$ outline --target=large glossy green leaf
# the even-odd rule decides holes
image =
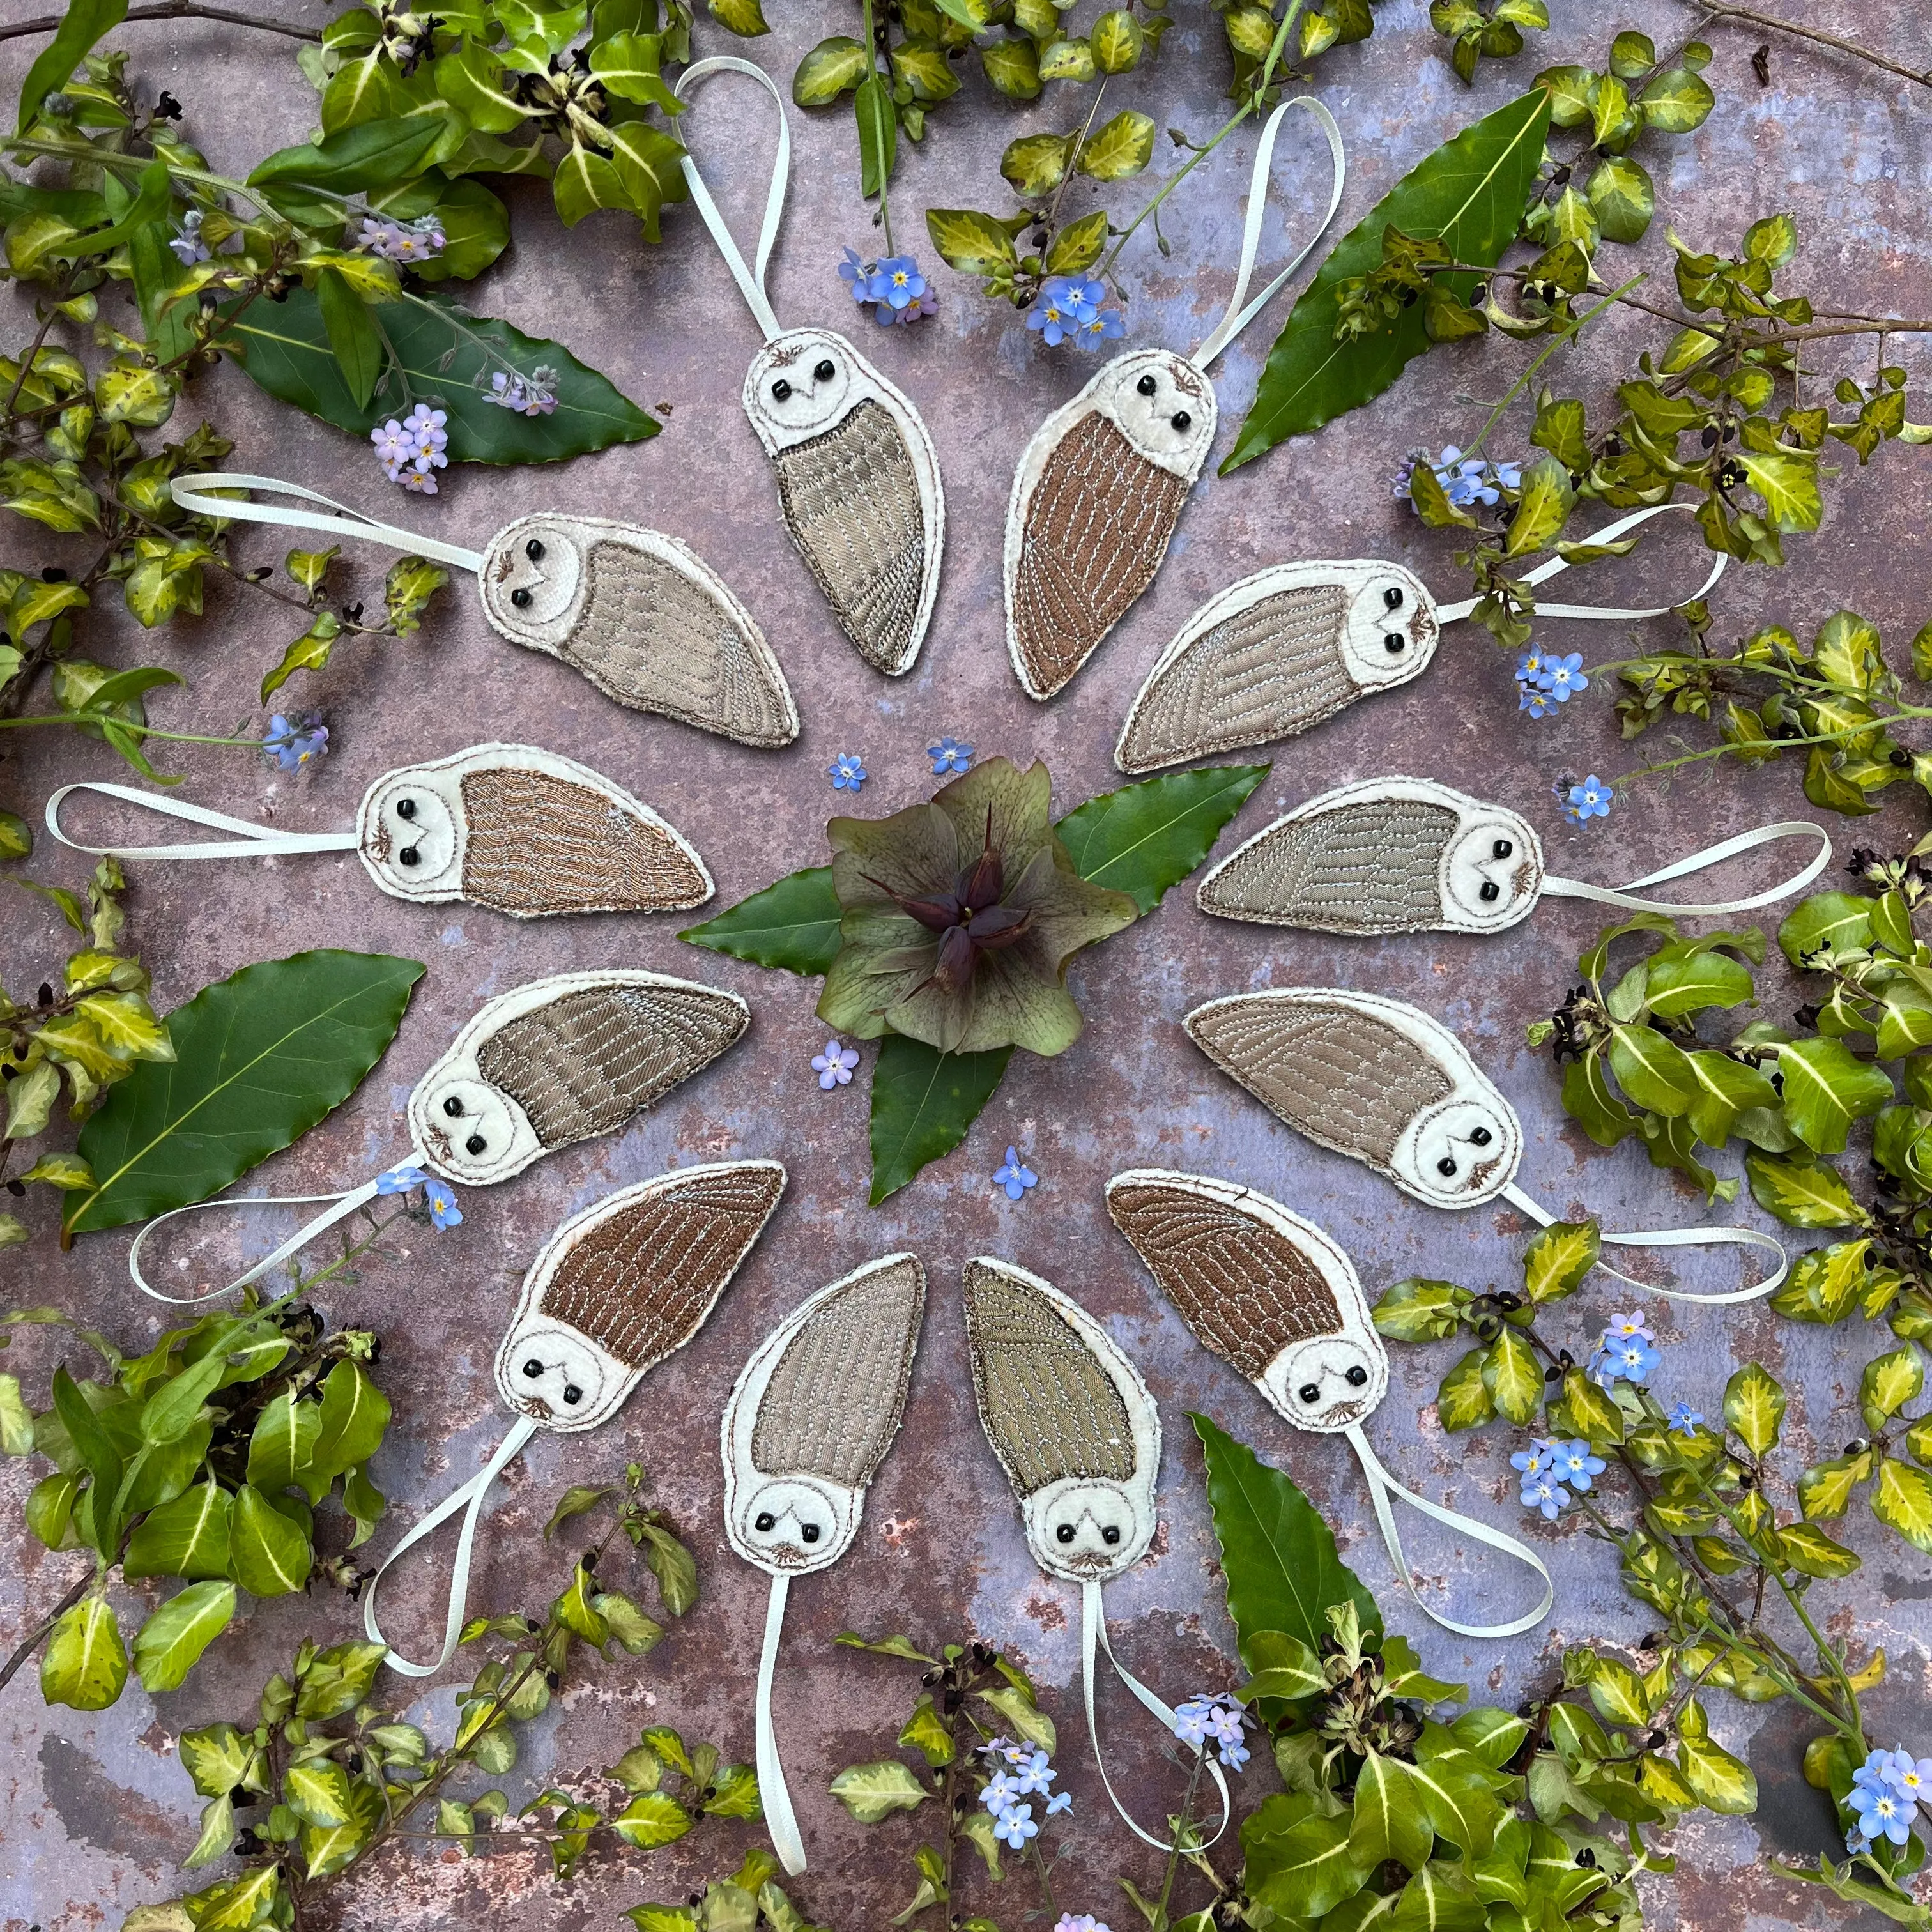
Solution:
[[[1166,775],[1090,799],[1063,818],[1055,827],[1077,869],[1088,882],[1129,893],[1144,914],[1154,910],[1166,890],[1197,868],[1208,855],[1219,834],[1272,769],[1264,764],[1203,767]]]
[[[17,130],[24,133],[46,96],[66,82],[94,44],[126,20],[128,0],[70,0],[52,39],[34,59],[23,82],[19,102]]]
[[[210,1642],[226,1628],[233,1617],[238,1600],[233,1582],[210,1580],[193,1583],[158,1606],[147,1618],[134,1639],[134,1666],[144,1688],[152,1694],[178,1688]]]
[[[232,1503],[229,1494],[212,1478],[194,1486],[146,1516],[133,1532],[124,1562],[124,1574],[130,1579],[148,1576],[170,1576],[194,1579],[222,1578],[228,1575]]]
[[[250,186],[321,188],[342,196],[384,187],[417,172],[427,156],[451,130],[450,117],[439,102],[436,111],[366,122],[327,136],[317,144],[303,143],[269,154],[247,178]]]
[[[1795,1041],[1780,1048],[1776,1063],[1783,1096],[1784,1118],[1801,1141],[1816,1152],[1829,1154],[1844,1150],[1852,1121],[1873,1113],[1895,1097],[1892,1078],[1884,1070],[1854,1056],[1839,1038],[1820,1037]]]
[[[871,1142],[873,1165],[870,1201],[875,1206],[909,1182],[921,1168],[958,1146],[1002,1078],[1012,1048],[950,1056],[902,1035],[888,1034],[882,1040],[872,1082]]]
[[[298,1592],[306,1584],[314,1559],[312,1546],[301,1528],[254,1486],[244,1484],[235,1496],[230,1542],[230,1572],[232,1580],[256,1596],[266,1598]]]
[[[70,1232],[113,1227],[208,1198],[308,1130],[354,1091],[394,1037],[422,964],[388,956],[326,950],[256,964],[208,988],[167,1018],[176,1057],[172,1063],[143,1062],[116,1087],[82,1130],[78,1150],[95,1176],[94,1187],[70,1195],[65,1225]]]
[[[681,940],[760,964],[808,976],[823,976],[829,970],[839,949],[842,910],[832,886],[832,868],[827,865],[794,872],[712,919],[679,933]]]
[[[393,367],[379,376],[370,403],[358,406],[333,353],[316,295],[294,288],[280,304],[254,303],[235,323],[250,377],[271,394],[358,437],[422,401],[446,412],[449,460],[502,464],[554,461],[656,435],[659,424],[557,342],[531,338],[504,320],[472,315],[439,296],[379,304],[372,312],[395,351],[407,382],[406,392]],[[529,416],[488,400],[491,376],[512,368],[527,378],[542,364],[556,370],[554,412]]]
[[[1202,1414],[1190,1415],[1204,1449],[1208,1498],[1227,1582],[1228,1610],[1236,1627],[1244,1660],[1252,1670],[1262,1667],[1266,1659],[1249,1653],[1250,1640],[1262,1632],[1286,1632],[1316,1648],[1333,1634],[1326,1613],[1329,1607],[1353,1601],[1364,1632],[1381,1630],[1381,1616],[1372,1595],[1339,1557],[1333,1535],[1314,1508],[1290,1479]]]
[[[1225,473],[1258,457],[1287,437],[1309,432],[1380,394],[1394,382],[1408,361],[1431,346],[1424,321],[1427,305],[1418,302],[1380,332],[1341,342],[1334,338],[1342,282],[1372,272],[1382,261],[1384,232],[1390,226],[1412,237],[1443,238],[1456,260],[1485,267],[1494,264],[1514,235],[1543,152],[1550,97],[1539,87],[1464,130],[1420,164],[1340,242],[1297,302],[1269,356],[1252,407],[1222,470]],[[1466,298],[1474,277],[1445,278]]]

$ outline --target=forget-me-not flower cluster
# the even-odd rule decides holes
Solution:
[[[407,1192],[417,1187],[423,1188],[434,1226],[440,1230],[461,1224],[464,1220],[452,1190],[445,1183],[414,1164],[406,1164],[392,1169],[377,1178],[375,1190],[379,1196]]]
[[[1881,1838],[1900,1847],[1910,1840],[1918,1804],[1927,1801],[1928,1786],[1932,1786],[1932,1758],[1916,1759],[1903,1747],[1894,1750],[1874,1750],[1853,1775],[1852,1787],[1845,1802],[1856,1820],[1847,1835],[1848,1848],[1854,1855],[1866,1852]]]
[[[936,299],[913,256],[904,255],[866,261],[848,246],[838,272],[856,304],[872,305],[874,320],[880,326],[909,326],[934,308]]]
[[[1220,1763],[1238,1770],[1245,1766],[1251,1755],[1244,1740],[1244,1712],[1234,1700],[1204,1695],[1184,1702],[1175,1711],[1174,1735],[1180,1742],[1201,1751],[1210,1742],[1216,1745]]]
[[[560,373],[553,365],[537,364],[527,376],[518,372],[494,372],[484,400],[530,417],[552,414],[558,406],[556,389]]]
[[[318,713],[306,714],[298,724],[280,713],[272,716],[269,733],[263,742],[263,748],[283,771],[302,770],[326,753],[330,733]]]
[[[1602,1473],[1606,1466],[1604,1459],[1594,1454],[1587,1441],[1537,1438],[1528,1450],[1517,1451],[1510,1456],[1511,1466],[1520,1473],[1521,1506],[1540,1512],[1548,1520],[1555,1520],[1574,1498],[1571,1492],[1587,1493],[1595,1476]]]
[[[447,413],[419,402],[400,422],[392,418],[370,431],[370,438],[380,463],[390,480],[421,494],[438,494],[434,470],[447,466]]]
[[[1040,1827],[1034,1817],[1034,1800],[1042,1801],[1043,1818],[1072,1809],[1071,1796],[1051,1791],[1056,1774],[1046,1750],[998,1736],[980,1748],[992,1761],[995,1768],[981,1792],[981,1803],[993,1817],[995,1838],[1015,1850],[1023,1850],[1029,1840],[1038,1836]]]
[[[1125,332],[1124,316],[1118,308],[1105,307],[1106,286],[1098,280],[1077,275],[1050,278],[1045,281],[1028,314],[1028,328],[1040,333],[1047,346],[1052,348],[1070,339],[1082,349],[1097,350],[1102,342],[1120,338]]]
[[[1581,669],[1581,653],[1554,654],[1534,644],[1520,656],[1514,675],[1519,695],[1519,710],[1538,719],[1578,692],[1588,688],[1588,679]]]
[[[441,254],[446,246],[446,234],[434,213],[412,223],[367,216],[362,220],[355,245],[360,250],[404,265],[430,260]]]
[[[1431,469],[1450,504],[1466,509],[1474,505],[1494,506],[1499,500],[1502,489],[1520,488],[1521,464],[1514,461],[1493,463],[1485,458],[1466,455],[1454,445],[1446,446],[1436,455],[1420,447],[1410,450],[1390,481],[1392,498],[1414,504],[1410,488],[1414,472],[1419,465]]]
[[[1598,1348],[1587,1366],[1586,1374],[1606,1390],[1619,1379],[1640,1386],[1662,1359],[1660,1353],[1653,1345],[1655,1338],[1638,1312],[1616,1316],[1604,1331]]]

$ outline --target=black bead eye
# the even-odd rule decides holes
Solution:
[[[1102,1536],[1103,1543],[1110,1546],[1118,1545],[1120,1539],[1120,1532],[1118,1526],[1109,1525],[1102,1528]]]
[[[1298,1391],[1300,1400],[1305,1405],[1313,1406],[1319,1401],[1321,1393],[1319,1384],[1314,1383],[1303,1384]]]
[[[760,1533],[769,1533],[776,1526],[776,1518],[770,1511],[760,1511],[754,1519],[754,1528]]]
[[[529,560],[533,562],[540,562],[545,554],[545,546],[539,539],[532,538],[525,544],[525,554]]]
[[[535,1358],[525,1361],[522,1366],[522,1373],[527,1378],[536,1379],[541,1376],[543,1371],[543,1364]]]
[[[1491,1131],[1486,1127],[1478,1126],[1472,1130],[1468,1138],[1472,1144],[1480,1147],[1485,1147],[1490,1144],[1492,1138]]]
[[[802,1541],[808,1545],[815,1544],[820,1539],[821,1532],[820,1526],[815,1523],[808,1522],[802,1526],[800,1533]]]
[[[788,399],[792,393],[792,386],[787,380],[781,378],[772,383],[771,393],[775,400],[782,403]]]
[[[532,600],[532,593],[527,586],[518,586],[511,592],[510,600],[514,608],[521,609],[528,608]]]
[[[480,1156],[486,1151],[488,1143],[481,1134],[472,1134],[466,1140],[465,1145],[466,1151],[472,1156]]]
[[[1346,1372],[1346,1378],[1351,1385],[1358,1388],[1365,1386],[1370,1378],[1368,1371],[1363,1366],[1358,1364],[1350,1367]]]
[[[831,380],[836,373],[834,363],[829,358],[820,360],[815,366],[813,372],[814,381],[823,382]]]
[[[1513,855],[1514,848],[1513,842],[1508,839],[1498,838],[1492,843],[1492,856],[1498,860],[1505,859]]]
[[[418,807],[413,798],[404,797],[397,802],[396,810],[398,816],[406,820],[412,820],[416,816]]]
[[[1401,633],[1390,632],[1384,634],[1383,641],[1385,651],[1392,655],[1400,655],[1406,648],[1407,640]]]
[[[1192,419],[1190,412],[1182,410],[1174,413],[1170,419],[1172,427],[1178,432],[1185,432],[1190,426]]]
[[[583,1390],[577,1385],[572,1384],[566,1385],[563,1391],[563,1399],[566,1405],[574,1406],[580,1403],[583,1397]]]
[[[1454,1177],[1458,1171],[1457,1164],[1453,1157],[1445,1156],[1437,1162],[1438,1173],[1445,1178]]]
[[[1150,397],[1156,394],[1158,386],[1155,377],[1150,374],[1142,376],[1136,386],[1138,392],[1142,396]]]
[[[461,1118],[464,1112],[464,1104],[460,1097],[452,1096],[442,1102],[445,1115],[452,1118]]]
[[[398,855],[400,863],[407,867],[414,867],[420,862],[420,854],[418,847],[412,844],[400,850]]]
[[[1384,598],[1385,607],[1391,610],[1400,608],[1405,600],[1405,593],[1400,586],[1390,586],[1384,589]]]
[[[1480,887],[1479,898],[1485,902],[1493,902],[1500,897],[1500,886],[1493,881],[1486,881]]]
[[[1064,1545],[1070,1544],[1074,1539],[1075,1528],[1071,1524],[1062,1523],[1057,1526],[1055,1534],[1057,1541]]]

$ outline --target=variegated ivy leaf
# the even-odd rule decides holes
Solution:
[[[1777,1445],[1787,1401],[1784,1389],[1761,1365],[1754,1362],[1748,1364],[1733,1374],[1726,1385],[1724,1412],[1726,1423],[1754,1456],[1762,1456]]]

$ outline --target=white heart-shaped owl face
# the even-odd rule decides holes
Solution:
[[[1430,662],[1441,632],[1433,598],[1413,574],[1394,563],[1375,562],[1352,565],[1345,580],[1349,600],[1341,645],[1347,669],[1358,688],[1365,692],[1398,686],[1417,675]]]
[[[1445,1068],[1457,1073],[1456,1089],[1448,1099],[1413,1116],[1404,1129],[1389,1165],[1392,1178],[1418,1197],[1445,1207],[1466,1208],[1493,1198],[1513,1176],[1521,1153],[1521,1132],[1517,1118],[1486,1080],[1471,1066],[1472,1081],[1443,1057]]]
[[[1096,408],[1112,421],[1136,454],[1190,482],[1199,475],[1214,437],[1217,418],[1214,385],[1203,373],[1184,358],[1167,351],[1144,350],[1124,354],[1108,365],[1095,395]]]
[[[500,1393],[508,1406],[551,1430],[568,1432],[592,1427],[608,1418],[620,1402],[629,1378],[625,1366],[578,1330],[538,1318],[507,1335],[499,1349],[495,1371]]]
[[[587,585],[585,561],[579,539],[562,520],[539,515],[519,520],[498,533],[490,545],[478,578],[487,614],[500,630],[520,644],[554,651],[568,638],[580,612]]]
[[[1387,1358],[1380,1347],[1360,1336],[1344,1334],[1313,1338],[1291,1345],[1271,1364],[1260,1385],[1278,1409],[1298,1426],[1318,1433],[1342,1430],[1370,1412],[1387,1392]]]
[[[1538,903],[1544,872],[1540,842],[1525,820],[1501,807],[1454,795],[1464,814],[1458,830],[1442,856],[1440,880],[1444,926],[1450,929],[1486,933],[1503,930],[1527,916]]]
[[[358,825],[360,848],[366,866],[386,892],[420,902],[442,902],[460,895],[464,838],[464,814],[460,779],[447,768],[421,767],[392,772],[376,782],[363,801]]]
[[[752,364],[743,387],[744,407],[766,447],[772,452],[824,432],[840,419],[855,400],[856,352],[844,338],[826,330],[788,331],[765,346]]]
[[[746,1559],[769,1570],[801,1574],[830,1565],[848,1550],[860,1527],[862,1495],[820,1479],[802,1475],[766,1478],[734,1496],[727,1528],[730,1539]]]
[[[1023,1517],[1030,1546],[1042,1566],[1064,1574],[1106,1580],[1139,1559],[1150,1544],[1156,1526],[1151,1486],[1143,1483],[1126,1484],[1073,1478],[1057,1481],[1024,1499]]]
[[[410,1130],[418,1144],[427,1148],[437,1170],[459,1184],[488,1184],[518,1173],[546,1150],[525,1110],[510,1094],[482,1078],[472,1049],[447,1054],[427,1072],[411,1094],[408,1109]]]

